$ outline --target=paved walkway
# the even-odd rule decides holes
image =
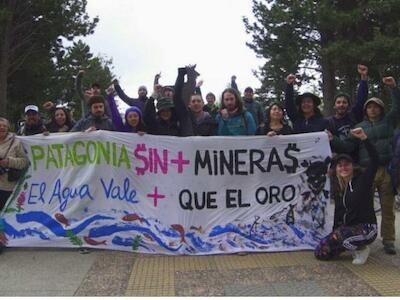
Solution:
[[[371,295],[400,296],[400,255],[390,256],[384,254],[380,242],[376,241],[371,247],[371,256],[365,266],[352,266],[350,255],[343,255],[339,260],[332,262],[322,262],[315,260],[311,251],[251,254],[245,256],[225,255],[195,257],[187,256],[174,257],[170,256],[154,256],[112,251],[93,251],[89,254],[83,255],[76,250],[54,249],[7,249],[0,257],[0,296],[118,296],[208,296],[212,295],[239,296],[366,296]],[[397,213],[398,240],[396,246],[400,250],[400,213]]]

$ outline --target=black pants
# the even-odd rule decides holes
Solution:
[[[12,193],[11,191],[6,191],[0,190],[0,211],[2,210],[6,203],[8,199]]]

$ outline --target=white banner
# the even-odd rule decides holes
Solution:
[[[149,253],[198,255],[239,252],[289,251],[314,248],[322,237],[329,233],[332,227],[333,209],[329,199],[329,182],[327,172],[331,154],[327,135],[322,133],[269,137],[193,137],[183,138],[100,131],[89,133],[54,134],[48,136],[20,137],[31,163],[28,173],[21,179],[2,214],[3,231],[0,235],[0,239],[10,247],[89,247]]]

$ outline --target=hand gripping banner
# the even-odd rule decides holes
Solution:
[[[53,134],[48,136],[19,137],[30,159],[30,166],[24,177],[20,180],[2,213],[2,230],[0,240],[9,247],[87,247],[142,252],[140,253],[200,255],[241,252],[291,251],[314,248],[322,237],[329,233],[332,227],[333,207],[329,198],[329,182],[327,175],[331,154],[327,135],[323,133],[268,137],[263,136],[247,137],[191,137],[183,138],[99,131],[90,133]]]

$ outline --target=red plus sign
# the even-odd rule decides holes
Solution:
[[[187,165],[191,162],[189,160],[185,160],[183,159],[183,155],[182,151],[179,151],[178,153],[178,157],[177,159],[173,159],[172,158],[171,163],[179,165],[178,166],[178,173],[182,173],[183,171],[183,165]]]
[[[157,203],[158,199],[162,199],[166,197],[164,196],[166,195],[158,194],[158,189],[159,188],[155,187],[154,192],[154,194],[147,194],[148,199],[149,198],[153,198],[154,202],[154,207],[157,207]]]

